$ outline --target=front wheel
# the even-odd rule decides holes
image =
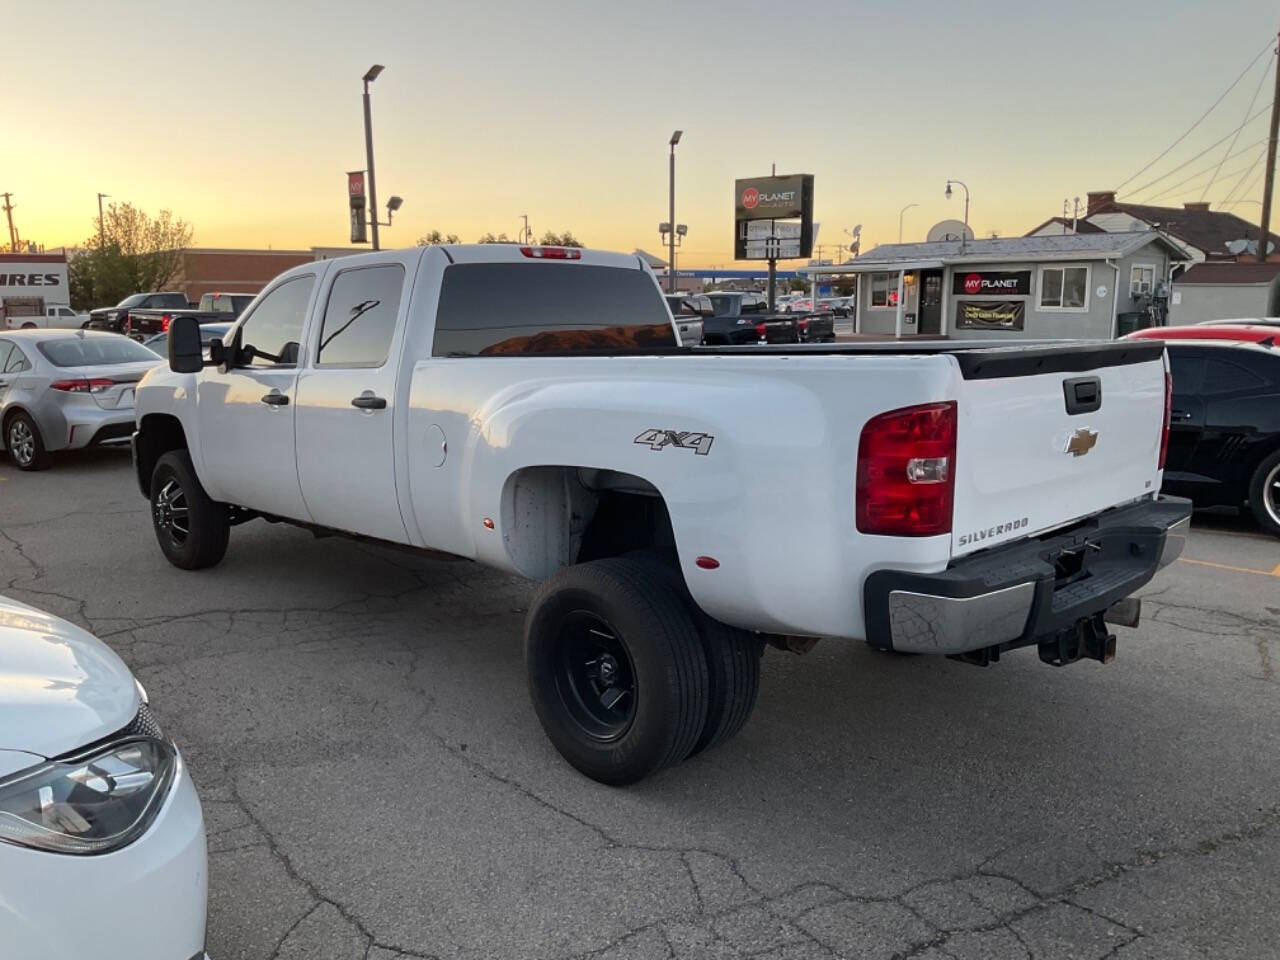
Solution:
[[[1269,533],[1280,537],[1280,449],[1265,457],[1255,471],[1250,483],[1249,496],[1250,507],[1260,525]]]
[[[153,526],[161,550],[172,564],[182,569],[192,570],[214,566],[224,557],[228,545],[230,524],[227,507],[210,499],[199,482],[187,451],[175,450],[160,457],[153,471],[150,492]]]
[[[656,563],[626,558],[612,558],[569,567],[552,576],[536,594],[526,622],[525,650],[530,692],[536,712],[549,739],[567,761],[586,776],[609,785],[631,784],[684,759],[692,752],[703,730],[708,708],[708,673],[698,633],[684,600]]]

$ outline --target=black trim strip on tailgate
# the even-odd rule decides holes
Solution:
[[[1129,365],[1161,359],[1164,351],[1164,342],[1156,340],[1151,341],[1109,342],[1094,344],[1065,344],[1057,347],[1012,349],[1008,351],[956,351],[954,355],[966,380],[994,379],[1038,374],[1083,372],[1105,367]]]

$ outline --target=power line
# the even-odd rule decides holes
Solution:
[[[1272,49],[1272,40],[1269,38],[1267,43],[1220,96],[1180,136],[1155,158],[1116,187],[1117,192],[1157,163],[1187,137],[1225,98],[1262,57]]]
[[[1221,160],[1199,170],[1173,185],[1166,188],[1162,188],[1158,195],[1142,201],[1133,202],[1154,203],[1159,199],[1175,192],[1184,185],[1209,172],[1221,166]],[[1266,144],[1268,139],[1263,138],[1244,147],[1232,154],[1227,155],[1226,159],[1237,157]],[[1233,172],[1227,176],[1233,176]],[[1133,193],[1127,195],[1132,197]]]
[[[1231,154],[1243,128],[1239,128],[1227,151],[1219,163],[1218,169],[1205,187],[1201,194],[1200,199],[1202,201],[1217,178],[1222,166]],[[1273,60],[1268,60],[1267,65],[1260,76],[1259,81],[1245,113],[1246,118],[1252,111],[1255,103],[1265,81],[1269,75],[1274,62]]]
[[[1269,103],[1235,129],[1229,132],[1197,154],[1181,164],[1142,186],[1130,191],[1129,196],[1140,193],[1196,161],[1227,140],[1239,130],[1256,120],[1271,110],[1271,104]]]
[[[1265,170],[1265,156],[1258,158],[1258,161],[1248,170],[1243,173],[1237,181],[1235,185],[1228,193],[1226,199],[1228,202],[1239,197],[1243,197],[1259,178],[1261,172]],[[1259,173],[1259,176],[1255,176],[1246,189],[1241,192],[1241,188],[1245,181],[1256,169]]]
[[[1220,164],[1216,164],[1202,169],[1174,185],[1162,190],[1156,195],[1141,202],[1149,204],[1154,204],[1161,200],[1179,192],[1187,184],[1216,168]],[[1266,140],[1264,139],[1242,149],[1235,156],[1243,155],[1261,146],[1265,149],[1252,157],[1246,167],[1238,167],[1231,170],[1225,177],[1234,177],[1243,170],[1253,170],[1257,160],[1265,150]]]

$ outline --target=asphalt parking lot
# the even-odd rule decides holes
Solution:
[[[530,586],[464,562],[431,559],[258,522],[234,529],[228,558],[216,570],[185,574],[163,561],[123,451],[99,450],[60,457],[53,471],[27,475],[0,464],[0,581],[6,594],[75,620],[111,643],[149,689],[155,711],[183,749],[203,798],[210,842],[209,955],[233,958],[768,958],[1116,958],[1140,960],[1277,956],[1280,931],[1280,545],[1235,516],[1199,516],[1187,555],[1146,588],[1143,627],[1121,631],[1117,663],[1052,669],[1024,650],[987,669],[927,658],[900,658],[829,640],[804,657],[768,651],[758,709],[738,739],[628,790],[606,789],[571,770],[544,739],[525,692],[520,633]]]

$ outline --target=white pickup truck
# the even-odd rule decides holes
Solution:
[[[1125,599],[1181,552],[1190,504],[1159,496],[1170,390],[1160,342],[1028,344],[939,341],[705,348],[681,346],[653,274],[636,256],[548,247],[447,245],[321,261],[291,269],[267,286],[206,360],[195,323],[179,317],[170,328],[169,363],[150,372],[137,389],[136,470],[163,554],[182,569],[209,568],[223,559],[231,527],[256,517],[453,554],[543,582],[526,617],[525,642],[531,696],[548,736],[570,764],[603,783],[629,783],[733,736],[753,709],[764,645],[801,648],[814,636],[865,640],[884,650],[951,655],[985,665],[1012,648],[1034,646],[1049,664],[1113,658],[1115,640],[1103,620],[1136,623],[1136,601]]]

